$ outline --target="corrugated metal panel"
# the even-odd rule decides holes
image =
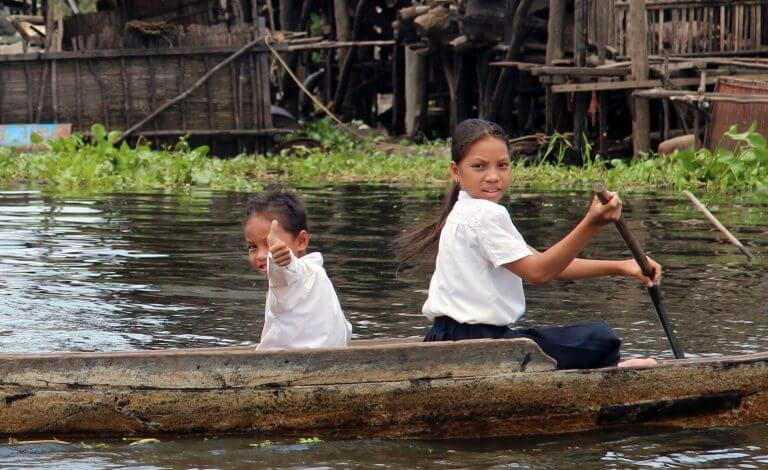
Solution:
[[[709,124],[705,141],[705,146],[713,150],[719,145],[726,148],[733,148],[733,143],[728,139],[722,139],[722,135],[734,124],[738,125],[740,130],[744,130],[757,120],[757,129],[763,136],[768,136],[768,103],[743,103],[715,102],[712,109],[712,118]],[[741,95],[768,95],[768,81],[735,78],[728,77],[720,80],[715,90],[719,93]]]

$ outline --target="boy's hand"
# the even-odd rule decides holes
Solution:
[[[291,253],[290,249],[277,235],[278,221],[273,219],[267,238],[268,249],[275,263],[279,266],[284,267],[291,263]]]
[[[624,275],[636,277],[641,280],[646,287],[652,287],[659,284],[661,281],[662,266],[650,257],[646,257],[653,272],[653,279],[647,277],[643,274],[641,269],[634,259],[630,259],[622,261],[622,270]]]
[[[595,196],[593,198],[592,203],[585,218],[591,225],[601,226],[620,220],[622,209],[622,203],[616,192],[607,192],[610,198],[608,202],[604,204]]]

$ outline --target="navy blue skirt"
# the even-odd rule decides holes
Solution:
[[[557,361],[557,369],[589,369],[616,366],[619,362],[621,341],[607,323],[601,320],[582,324],[555,327],[510,329],[510,327],[484,324],[464,324],[446,316],[436,317],[433,324],[423,341],[456,341],[474,339],[528,338],[536,342],[545,353]]]

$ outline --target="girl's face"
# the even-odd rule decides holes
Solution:
[[[451,162],[451,174],[456,183],[473,198],[490,200],[497,203],[506,193],[509,187],[511,173],[509,151],[505,143],[500,139],[493,137],[485,137],[470,146],[459,163]]]
[[[270,231],[271,225],[273,219],[261,214],[257,214],[250,217],[247,221],[244,229],[248,250],[249,260],[252,267],[266,277],[267,275],[267,256],[269,252],[269,247],[267,241],[267,237]],[[301,257],[307,248],[309,239],[307,231],[303,230],[296,237],[290,232],[285,230],[278,220],[277,234],[278,238],[286,244],[294,253],[296,257]]]

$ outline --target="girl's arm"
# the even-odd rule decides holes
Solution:
[[[568,235],[544,252],[536,252],[532,255],[511,263],[505,264],[505,268],[527,281],[537,284],[546,284],[559,277],[572,263],[580,251],[590,242],[601,226],[619,219],[621,215],[621,201],[614,193],[610,193],[611,199],[604,205],[595,197],[587,214]],[[585,274],[583,263],[578,263],[574,269],[574,274]],[[585,271],[589,271],[591,267],[587,267]],[[586,277],[595,277],[588,274]]]
[[[631,276],[640,279],[646,287],[651,287],[655,284],[659,283],[661,279],[661,266],[654,260],[648,257],[649,262],[654,272],[654,278],[650,279],[644,275],[634,259],[620,260],[593,260],[577,258],[572,261],[555,279],[560,280],[574,280],[612,275],[623,276]]]

